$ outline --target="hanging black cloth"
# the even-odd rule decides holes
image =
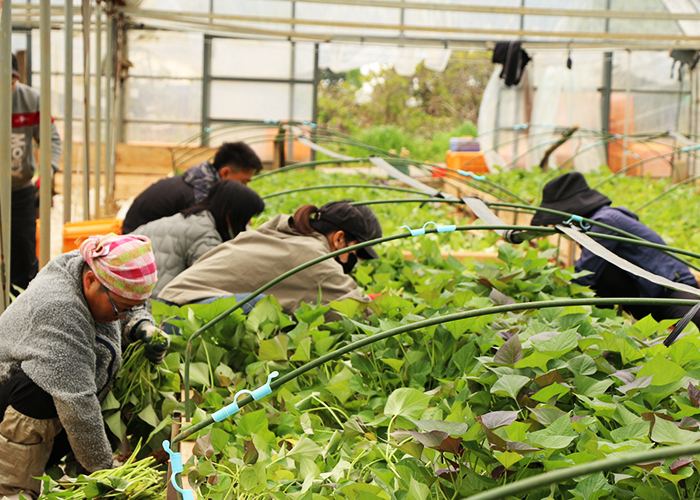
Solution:
[[[531,59],[525,50],[521,48],[521,42],[517,41],[509,42],[497,42],[493,51],[492,62],[503,64],[503,69],[499,77],[504,79],[506,86],[516,85],[520,82],[523,70],[527,64]]]

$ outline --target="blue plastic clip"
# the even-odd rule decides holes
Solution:
[[[399,227],[402,228],[407,228],[409,232],[410,232],[412,236],[420,236],[426,234],[426,229],[425,229],[428,224],[432,224],[436,226],[437,232],[451,232],[456,230],[456,225],[443,225],[441,226],[436,223],[432,221],[429,221],[424,224],[422,228],[418,229],[412,229],[406,225]]]
[[[513,127],[514,130],[524,130],[528,128],[530,124],[526,123],[522,123],[524,124],[515,124]]]
[[[301,124],[306,126],[310,126],[313,130],[314,129],[318,126],[315,123],[307,121],[302,121]]]
[[[212,419],[217,422],[219,422],[237,413],[240,409],[237,403],[238,396],[242,394],[248,394],[252,396],[255,401],[257,401],[269,395],[272,391],[270,386],[272,379],[280,375],[276,370],[268,375],[267,383],[253,391],[245,390],[245,389],[238,392],[233,396],[233,402],[225,407],[212,414]]]
[[[591,227],[591,225],[585,222],[584,222],[582,217],[577,215],[572,215],[568,220],[563,223],[571,226],[572,222],[578,222],[581,228],[585,231],[589,230]]]
[[[163,448],[170,456],[172,472],[170,480],[175,490],[182,494],[183,500],[194,500],[193,491],[191,490],[181,488],[177,483],[176,479],[176,475],[182,473],[184,469],[183,466],[181,453],[176,453],[171,450],[169,441],[165,440],[162,444]]]
[[[210,133],[214,130],[210,127],[204,127],[203,132],[208,133]]]
[[[280,120],[266,119],[262,121],[266,124],[278,124]]]
[[[481,176],[477,175],[470,171],[457,170],[458,174],[468,177],[470,177],[478,181],[483,181],[487,178],[485,176]]]
[[[682,152],[687,152],[696,150],[700,149],[700,145],[696,145],[692,146],[688,146],[681,149]]]

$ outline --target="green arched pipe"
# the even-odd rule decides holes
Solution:
[[[682,186],[690,183],[700,179],[700,175],[698,175],[685,180],[676,184],[656,197],[644,203],[634,210],[634,212],[638,212],[650,205],[656,202],[660,199],[664,197],[678,188]]]
[[[255,176],[251,180],[251,182],[255,181],[268,176],[286,172],[292,170],[304,168],[313,167],[320,165],[339,163],[355,163],[368,162],[370,158],[354,158],[352,159],[341,159],[319,160],[298,163],[290,165],[277,169],[264,172]]]
[[[343,188],[377,189],[382,190],[386,190],[402,192],[414,194],[426,194],[421,191],[412,189],[381,185],[363,184],[339,184],[335,185],[327,185],[309,186],[301,188],[285,190],[272,193],[262,196],[262,199],[267,199],[294,193],[316,190]]]
[[[559,483],[578,477],[590,475],[599,472],[606,472],[623,467],[684,456],[691,456],[700,454],[700,441],[689,445],[663,447],[636,453],[630,453],[607,459],[594,461],[568,468],[554,470],[532,477],[491,489],[483,492],[460,500],[498,500],[510,497],[516,497],[523,498],[523,494],[531,490],[548,486]]]
[[[309,362],[302,366],[274,380],[269,386],[274,390],[314,368],[361,348],[381,340],[397,335],[411,331],[453,321],[492,314],[499,314],[508,312],[557,307],[578,306],[651,305],[678,305],[691,307],[697,304],[697,300],[675,299],[619,298],[586,298],[584,299],[562,299],[503,305],[486,308],[472,310],[435,317],[383,331],[346,345]],[[214,422],[211,415],[200,422],[188,427],[182,431],[173,439],[173,444],[181,441],[210,425]],[[238,402],[239,409],[247,405],[254,400],[249,394]]]

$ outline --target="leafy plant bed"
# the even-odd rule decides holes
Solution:
[[[580,305],[475,317],[408,332],[380,341],[309,372],[231,417],[198,433],[194,459],[187,462],[185,473],[202,498],[349,499],[457,499],[548,471],[613,456],[699,440],[700,420],[700,343],[695,326],[669,349],[661,344],[670,322],[657,323],[650,318],[632,324],[615,310]],[[265,299],[246,317],[236,312],[196,340],[191,370],[195,392],[194,423],[231,402],[235,391],[259,387],[274,369],[283,374],[348,343],[390,328],[456,312],[501,304],[592,297],[590,290],[570,283],[572,272],[552,265],[553,248],[527,251],[505,244],[499,247],[499,262],[462,264],[453,258],[442,259],[437,243],[428,238],[415,238],[415,261],[405,261],[398,249],[388,248],[380,260],[361,264],[354,277],[365,290],[382,294],[369,304],[346,301],[325,306],[304,305],[292,318],[283,313],[272,296]],[[523,499],[621,498],[668,499],[694,498],[700,479],[693,456],[582,477],[528,493]],[[184,410],[172,385],[155,388],[161,399],[151,399],[152,412],[130,415],[128,406],[113,410],[132,441],[151,436],[140,456],[155,450],[167,435],[171,412]],[[156,380],[173,380],[181,375],[185,339],[234,303],[224,299],[212,304],[176,308],[154,303],[155,316],[181,326],[184,337],[176,338],[161,370],[172,374]]]

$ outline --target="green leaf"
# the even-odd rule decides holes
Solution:
[[[547,366],[548,362],[555,358],[554,356],[550,356],[549,353],[542,353],[536,350],[532,354],[520,360],[514,367],[518,369],[527,368],[538,368],[544,372],[548,371],[547,370]]]
[[[322,455],[323,449],[305,435],[302,436],[295,446],[287,453],[287,457],[297,460],[304,458],[311,460],[315,460],[317,456]]]
[[[104,418],[105,422],[114,435],[121,440],[125,438],[126,434],[126,427],[122,421],[121,418],[120,412],[116,412]]]
[[[597,371],[597,366],[594,360],[589,355],[583,354],[573,358],[569,360],[567,364],[569,369],[575,376],[588,375],[594,375]]]
[[[536,341],[534,336],[530,339],[534,348],[538,351],[549,354],[554,357],[559,357],[577,347],[578,334],[575,328],[558,333],[550,339],[546,340]]]
[[[686,371],[674,362],[667,359],[665,355],[660,353],[655,356],[651,361],[646,362],[637,374],[637,378],[648,376],[653,376],[651,385],[660,386],[673,383],[679,381],[686,375]]]
[[[502,395],[505,394],[517,401],[517,393],[532,380],[528,377],[517,375],[506,375],[499,378],[491,388],[490,392],[496,394]]]
[[[520,339],[518,335],[514,335],[504,343],[498,350],[494,357],[493,362],[509,366],[513,366],[521,360],[523,356],[523,351]]]
[[[138,415],[139,418],[148,424],[153,427],[158,427],[160,420],[156,414],[152,406],[153,405],[149,405],[141,411]]]
[[[503,465],[505,469],[508,469],[514,464],[521,460],[524,457],[518,453],[510,451],[506,451],[497,456],[496,459]]]
[[[102,403],[101,408],[102,412],[103,412],[120,408],[120,404],[114,395],[112,391],[110,391],[105,399]]]
[[[431,396],[424,394],[416,389],[408,388],[398,388],[389,397],[385,406],[384,413],[386,415],[392,416],[396,415],[414,419],[418,419],[431,400]]]
[[[610,434],[614,441],[618,443],[629,440],[635,440],[646,441],[649,434],[650,422],[648,421],[637,421],[612,430]]]
[[[661,418],[656,417],[650,438],[657,443],[678,445],[685,444],[691,444],[699,440],[700,440],[700,432],[689,431],[681,429],[673,423]]]
[[[358,309],[360,304],[357,300],[351,299],[346,299],[342,301],[331,301],[330,306],[337,311],[346,316],[351,318],[355,315]]]
[[[272,361],[287,360],[287,350],[289,342],[289,338],[285,335],[278,335],[271,339],[261,341],[259,352],[259,360],[268,360]]]
[[[584,500],[596,500],[606,495],[612,491],[612,487],[605,478],[602,472],[598,472],[598,473],[588,476],[581,480],[574,489],[570,490],[575,498],[581,498]]]
[[[556,383],[545,387],[530,397],[534,400],[540,402],[545,403],[554,397],[558,398],[563,395],[568,394],[571,389],[558,383]]]
[[[329,380],[325,388],[339,400],[342,405],[353,395],[353,391],[349,390],[349,382],[353,375],[353,373],[346,367]]]
[[[209,367],[206,363],[198,362],[190,363],[190,386],[198,386],[211,387],[209,375]],[[184,370],[182,375],[184,381]]]
[[[609,387],[614,384],[614,381],[610,379],[599,380],[584,376],[578,376],[574,379],[573,384],[577,392],[588,397],[596,397],[604,394]]]
[[[468,429],[468,425],[463,423],[454,422],[439,420],[416,420],[408,418],[422,431],[430,432],[435,430],[444,432],[450,435],[454,435],[458,436],[466,433]]]
[[[256,471],[251,467],[247,467],[242,470],[240,474],[239,479],[241,487],[244,491],[250,491],[254,489],[258,484]]]
[[[426,500],[430,493],[430,489],[426,485],[421,483],[417,481],[411,476],[410,483],[408,493],[405,500]]]
[[[388,358],[384,359],[384,358],[380,360],[391,367],[394,371],[399,372],[406,361],[393,358]]]
[[[268,429],[268,419],[264,408],[253,412],[243,414],[237,424],[237,430],[239,435],[246,438],[254,433],[259,433],[264,430]]]
[[[674,474],[669,467],[665,466],[657,466],[650,472],[655,475],[663,478],[675,484],[676,484],[682,480],[690,478],[693,474],[694,471],[692,467],[684,467],[679,470]]]
[[[559,449],[566,448],[578,435],[573,429],[568,414],[565,414],[545,429],[538,431],[528,433],[528,439],[533,446],[551,449]]]

